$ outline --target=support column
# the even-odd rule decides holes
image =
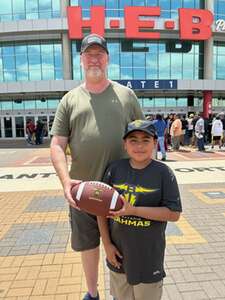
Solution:
[[[1,137],[4,138],[5,138],[5,134],[4,125],[4,118],[3,115],[0,119],[1,125]]]
[[[66,17],[67,13],[66,9],[67,11],[67,6],[71,5],[70,4],[70,1],[68,0],[60,0],[60,9],[61,15],[60,13],[61,17]]]
[[[209,114],[213,113],[212,112],[212,91],[203,91],[203,118],[209,118]]]
[[[207,79],[212,80],[213,78],[213,37],[212,37],[204,42],[204,79]],[[214,12],[214,1],[208,0],[206,0],[205,3],[205,9],[210,10],[213,14]]]
[[[16,138],[16,127],[15,116],[12,116],[10,117],[12,121],[12,138]]]
[[[66,80],[71,80],[72,78],[72,57],[71,42],[68,36],[68,32],[64,32],[66,33],[62,33],[62,51],[63,69],[63,79]],[[66,18],[67,16],[67,6],[69,6],[70,2],[69,0],[61,0],[60,2],[61,16],[62,18]]]
[[[213,37],[210,38],[210,39],[204,42],[204,79],[212,80],[213,78]],[[204,118],[208,118],[210,116],[208,115],[212,113],[212,91],[203,91],[203,116]],[[205,0],[205,9],[207,9],[214,13],[214,1],[209,0]]]

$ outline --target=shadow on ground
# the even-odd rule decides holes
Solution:
[[[31,149],[32,148],[36,149],[39,148],[49,148],[50,143],[50,139],[45,139],[43,144],[39,145],[33,145],[26,142],[26,140],[0,140],[0,149],[13,148],[22,149],[27,148]]]

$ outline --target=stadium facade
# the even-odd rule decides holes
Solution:
[[[167,114],[175,112],[184,114],[203,111],[206,118],[209,114],[225,111],[225,0],[139,0],[13,0],[8,0],[1,3],[0,12],[0,139],[24,138],[26,122],[29,118],[35,122],[40,119],[44,121],[50,129],[58,102],[67,91],[76,86],[82,81],[82,73],[79,55],[81,37],[90,32],[95,32],[104,35],[107,40],[110,54],[109,78],[119,81],[135,90],[145,114],[163,113]]]

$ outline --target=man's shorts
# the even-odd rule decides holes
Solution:
[[[73,250],[78,251],[83,251],[93,249],[99,246],[100,242],[100,235],[97,222],[97,217],[93,215],[80,211],[74,208],[70,207],[70,214],[69,214],[72,233],[71,234],[71,246]]]
[[[213,141],[218,141],[222,140],[222,136],[213,136]]]
[[[127,282],[126,275],[123,273],[119,273],[111,271],[110,272],[110,294],[118,300],[142,300],[146,299],[151,300],[160,300],[162,296],[163,284],[163,280],[160,281],[155,283],[142,283],[135,285],[131,285]]]

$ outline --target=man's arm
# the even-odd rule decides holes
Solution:
[[[54,167],[63,187],[65,196],[69,203],[72,207],[77,208],[75,201],[72,199],[71,192],[71,187],[74,185],[79,183],[81,181],[75,180],[71,180],[70,176],[69,175],[67,162],[66,155],[65,153],[68,140],[68,138],[67,137],[59,136],[53,136],[51,143],[50,149],[51,153],[51,159]]]

